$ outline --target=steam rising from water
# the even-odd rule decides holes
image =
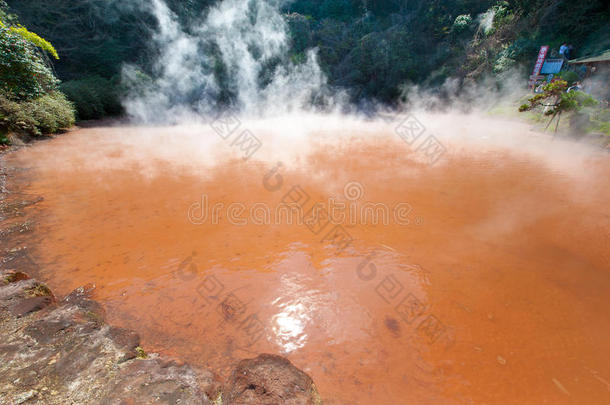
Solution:
[[[131,84],[132,92],[125,102],[127,113],[139,122],[179,122],[194,115],[209,116],[218,110],[231,107],[249,116],[273,115],[304,109],[316,103],[331,103],[330,91],[326,87],[326,79],[318,64],[315,50],[309,50],[301,64],[288,60],[289,40],[287,24],[280,12],[281,0],[225,0],[208,11],[207,15],[191,26],[183,27],[177,17],[162,0],[152,0],[150,7],[159,27],[153,39],[160,55],[155,65],[154,78],[150,80],[142,80],[143,75],[133,66],[126,66],[123,73],[125,81]]]

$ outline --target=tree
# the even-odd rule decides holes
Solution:
[[[546,128],[548,128],[554,119],[557,118],[555,133],[558,127],[560,118],[562,113],[571,112],[578,112],[583,108],[597,105],[597,101],[587,94],[579,91],[567,91],[568,87],[568,83],[563,80],[558,80],[547,84],[543,88],[543,92],[535,95],[529,99],[527,104],[524,104],[519,107],[520,112],[529,111],[537,107],[542,106],[546,107],[543,113],[548,116],[552,116]]]
[[[57,89],[59,81],[54,75],[51,69],[47,54],[56,59],[60,58],[54,47],[46,40],[19,24],[16,16],[7,14],[5,2],[0,1],[0,136],[0,143],[6,143],[7,139],[4,135],[7,131],[18,132],[24,132],[35,135],[39,135],[43,133],[52,133],[74,124],[74,114],[73,107]]]
[[[56,59],[60,59],[55,49],[48,41],[34,33],[29,31],[17,22],[15,16],[10,16],[4,11],[6,6],[5,2],[0,2],[0,90],[4,92],[7,97],[18,100],[29,100],[45,94],[55,89],[58,83],[51,70],[43,52],[46,52]]]

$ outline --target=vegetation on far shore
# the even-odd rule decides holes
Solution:
[[[569,83],[564,80],[557,80],[544,85],[541,92],[527,99],[527,102],[518,107],[520,112],[537,110],[539,120],[543,117],[551,117],[547,122],[547,128],[555,121],[555,132],[559,126],[562,113],[567,118],[570,132],[576,135],[582,135],[588,133],[595,133],[609,137],[604,143],[610,142],[610,129],[608,125],[610,110],[601,106],[599,102],[589,95],[581,91],[569,90]]]
[[[405,101],[404,85],[415,84],[442,94],[442,85],[449,79],[455,79],[458,87],[490,79],[493,87],[515,86],[504,81],[505,73],[514,69],[521,72],[524,87],[540,46],[549,44],[552,58],[563,42],[575,45],[574,58],[610,48],[610,8],[604,0],[578,2],[563,0],[442,0],[295,0],[283,3],[282,9],[291,39],[287,58],[294,63],[304,62],[306,49],[316,48],[321,66],[331,86],[346,90],[355,105],[373,102],[394,105]],[[124,64],[136,65],[144,81],[152,76],[159,54],[153,45],[157,21],[146,3],[99,0],[68,1],[60,0],[0,0],[0,143],[6,142],[6,131],[19,131],[34,135],[62,130],[77,120],[99,119],[124,114],[121,100],[126,90],[120,77]],[[182,23],[201,20],[209,8],[218,4],[222,0],[164,0]],[[230,103],[236,96],[222,75],[227,69],[212,46],[210,57],[215,60],[214,73],[221,88],[222,103]],[[608,109],[597,108],[589,111],[591,129],[608,134]],[[261,81],[270,76],[278,64],[270,61],[260,75]],[[578,79],[573,71],[561,75],[570,84]]]
[[[48,41],[19,24],[17,17],[6,13],[6,4],[0,0],[0,144],[8,144],[8,132],[22,133],[35,136],[59,131],[71,127],[75,121],[73,105],[58,89],[59,81],[53,72],[48,56],[59,60],[58,52]]]

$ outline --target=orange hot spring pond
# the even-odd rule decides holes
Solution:
[[[93,297],[104,305],[111,323],[139,332],[144,347],[213,369],[224,379],[235,361],[265,352],[283,355],[313,377],[326,404],[610,404],[610,161],[608,155],[590,147],[533,133],[523,124],[473,116],[437,116],[422,114],[419,118],[447,150],[434,165],[424,151],[402,140],[391,123],[312,117],[242,123],[260,138],[262,146],[249,160],[243,160],[241,147],[205,126],[155,128],[119,127],[81,129],[7,155],[9,166],[28,169],[14,179],[13,189],[45,198],[28,212],[36,218],[36,230],[24,239],[40,268],[38,276],[60,296],[88,283],[95,283]]]

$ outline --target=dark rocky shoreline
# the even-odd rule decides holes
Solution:
[[[89,288],[81,287],[59,301],[44,284],[18,271],[0,270],[0,392],[0,404],[42,403],[52,405],[75,404],[224,404],[322,404],[311,378],[280,356],[262,354],[254,359],[243,360],[234,368],[228,382],[223,385],[211,371],[192,367],[156,354],[147,354],[140,346],[139,336],[132,331],[110,326],[104,322],[104,312],[100,304],[88,298]]]
[[[0,404],[47,404],[51,405],[82,404],[192,404],[237,405],[257,404],[318,405],[322,403],[312,379],[281,356],[263,354],[254,359],[243,360],[234,367],[229,379],[223,384],[211,370],[199,368],[156,354],[148,354],[140,346],[140,338],[135,332],[107,325],[102,305],[89,298],[92,288],[86,286],[80,287],[64,298],[57,298],[47,286],[29,276],[39,274],[36,263],[30,258],[23,236],[35,232],[35,222],[27,212],[27,208],[43,201],[43,197],[21,194],[9,189],[7,180],[18,174],[16,169],[6,167],[3,155],[9,151],[0,151],[0,267]]]

